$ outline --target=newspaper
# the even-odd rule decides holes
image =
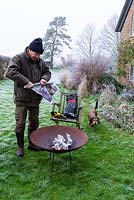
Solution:
[[[42,96],[44,100],[48,102],[48,103],[52,103],[54,94],[59,90],[57,86],[52,82],[50,84],[49,82],[44,85],[39,84],[41,83],[35,83],[31,89]]]

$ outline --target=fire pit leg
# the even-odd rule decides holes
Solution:
[[[55,153],[54,152],[50,152],[50,156],[51,164],[51,173],[53,170],[54,163]],[[69,154],[70,166],[71,168],[72,159],[71,152],[69,152]]]
[[[71,153],[72,152],[69,152],[70,162],[70,168],[71,166],[72,158]]]
[[[54,160],[55,153],[53,151],[52,153],[52,157],[51,159],[51,154],[50,152],[51,164],[51,172],[53,170]]]
[[[51,161],[51,153],[50,151],[49,158]]]

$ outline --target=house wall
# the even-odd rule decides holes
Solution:
[[[134,14],[134,1],[133,1],[131,6],[130,8],[124,24],[122,29],[120,33],[120,38],[121,42],[129,39],[130,40],[133,42],[134,42],[134,36],[132,36],[132,17]],[[134,82],[129,81],[129,71],[130,67],[127,65],[126,64],[125,70],[127,75],[126,78],[123,77],[119,80],[121,84],[125,85],[129,85],[130,87],[134,87]]]
[[[120,34],[120,38],[122,42],[123,41],[131,38],[132,36],[132,16],[134,13],[134,1],[133,1],[128,13],[127,17],[124,24]]]
[[[118,82],[119,81],[122,85],[127,85],[131,87],[134,87],[134,81],[130,81],[129,78],[129,74],[130,66],[129,65],[125,65],[125,71],[127,75],[125,79],[124,77],[119,78]]]

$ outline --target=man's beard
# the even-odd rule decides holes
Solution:
[[[32,57],[30,58],[34,61],[39,61],[39,58]]]

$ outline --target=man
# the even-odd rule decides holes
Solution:
[[[42,96],[32,91],[33,84],[38,82],[42,85],[46,84],[46,82],[48,82],[51,77],[51,73],[49,69],[45,63],[40,57],[40,56],[43,52],[42,38],[36,38],[30,43],[28,47],[26,47],[25,51],[22,53],[15,55],[9,62],[8,68],[6,73],[6,77],[14,81],[14,102],[16,106],[15,114],[16,124],[16,130],[15,128],[17,142],[18,146],[17,147],[16,155],[19,156],[23,156],[24,154],[24,135],[25,127],[26,123],[27,113],[29,114],[28,119],[28,141],[29,139],[28,149],[31,149],[40,150],[38,147],[31,143],[30,139],[30,135],[34,130],[38,128],[39,124],[39,105],[41,101],[42,97]]]

